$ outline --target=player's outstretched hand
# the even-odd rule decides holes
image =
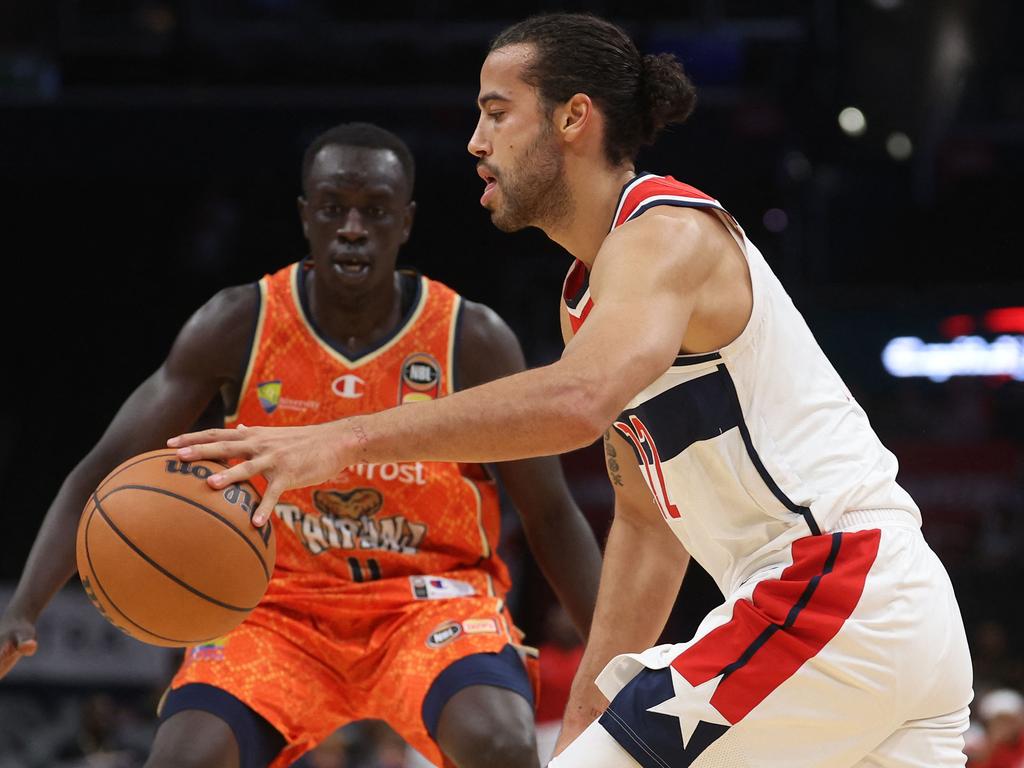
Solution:
[[[228,469],[211,475],[207,481],[216,490],[262,474],[267,484],[262,499],[252,519],[254,526],[262,526],[268,519],[283,491],[322,483],[339,474],[350,462],[341,461],[333,433],[334,422],[307,426],[289,427],[247,427],[241,424],[235,429],[213,429],[182,435],[168,440],[168,446],[177,449],[177,456],[184,461],[204,460],[242,460]]]
[[[34,625],[26,620],[9,617],[5,615],[0,620],[0,678],[4,677],[23,656],[31,656],[36,652],[37,648]]]

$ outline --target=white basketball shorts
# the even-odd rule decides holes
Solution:
[[[706,617],[691,642],[661,646],[614,658],[597,679],[598,686],[611,702],[605,714],[549,764],[553,768],[736,768],[948,768],[965,765],[962,735],[968,724],[972,670],[963,624],[949,578],[912,517],[897,511],[847,512],[836,531],[799,540],[791,546],[788,560],[755,576]]]

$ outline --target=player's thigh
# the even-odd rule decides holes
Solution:
[[[623,748],[598,722],[594,722],[557,756],[548,764],[548,768],[639,768],[639,764]]]
[[[168,692],[161,708],[161,721],[145,768],[265,768],[278,757],[285,745],[285,739],[272,725],[247,705],[226,690],[206,684],[189,684]]]
[[[157,731],[145,768],[240,768],[238,744],[234,732],[226,722],[212,713],[199,710],[185,710],[177,713],[161,723]]]
[[[535,768],[539,765],[535,734],[533,705],[519,692],[497,686],[476,684],[463,688],[454,694],[443,707],[437,729],[436,739],[444,754],[460,768],[503,766],[507,768]]]
[[[966,763],[963,735],[969,725],[969,711],[966,707],[955,712],[939,717],[909,722],[892,734],[859,763],[855,768],[962,768]]]

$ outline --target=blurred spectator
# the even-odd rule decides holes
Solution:
[[[964,752],[967,758],[967,768],[979,768],[989,757],[989,743],[984,728],[977,723],[972,722],[964,734]]]
[[[1003,688],[991,691],[980,698],[977,705],[977,714],[985,728],[988,744],[988,753],[985,759],[972,763],[972,768],[1020,768],[1024,763],[1024,698],[1015,690]]]
[[[990,619],[979,623],[971,634],[971,644],[973,660],[975,686],[979,703],[986,691],[1007,686],[1016,689],[1024,689],[1024,662],[1014,650],[1006,626],[998,621]]]

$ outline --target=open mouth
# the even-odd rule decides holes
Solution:
[[[336,272],[348,277],[359,277],[364,276],[370,272],[370,264],[367,260],[351,257],[342,257],[333,259],[333,267]]]
[[[485,189],[480,200],[481,205],[485,205],[494,192],[497,186],[497,178],[483,167],[478,166],[478,173],[485,183]]]

